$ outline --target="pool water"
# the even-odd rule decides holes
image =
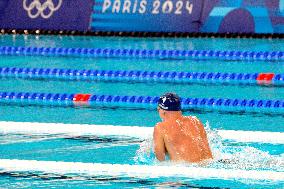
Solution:
[[[151,139],[145,140],[131,137],[111,136],[81,136],[73,137],[48,134],[37,135],[27,134],[6,134],[0,133],[0,159],[9,159],[91,163],[114,164],[147,165],[159,165],[151,151]],[[275,86],[203,84],[198,83],[184,84],[145,82],[135,83],[131,82],[89,81],[69,81],[44,79],[38,80],[2,77],[0,81],[0,92],[31,92],[54,93],[81,93],[115,95],[128,95],[159,96],[167,91],[175,92],[182,97],[260,99],[283,100],[284,94],[284,88]],[[208,121],[207,128],[211,145],[215,157],[222,158],[228,157],[239,162],[230,164],[214,163],[207,167],[216,168],[251,170],[267,170],[284,174],[284,144],[254,143],[247,143],[221,140],[215,133],[215,129],[272,132],[284,132],[283,121],[283,114],[257,112],[192,109],[183,113],[187,115],[194,115],[201,119],[204,124]],[[169,188],[173,187],[182,188],[284,188],[284,181],[229,179],[221,179],[215,178],[201,179],[181,177],[140,177],[128,175],[96,175],[44,173],[36,171],[27,171],[5,172],[0,170],[0,186],[4,188],[118,188],[126,187],[131,188]],[[134,70],[167,71],[211,72],[260,73],[284,73],[283,62],[270,61],[232,61],[210,60],[180,60],[125,58],[82,58],[60,57],[26,56],[1,56],[0,67],[41,68],[88,69],[111,70]],[[5,35],[0,35],[1,46],[65,47],[106,48],[161,49],[192,50],[230,50],[263,51],[284,51],[284,39],[233,39],[211,38],[143,38],[49,36]],[[120,107],[97,107],[93,108],[82,106],[74,107],[42,106],[0,103],[0,121],[27,122],[61,123],[152,127],[160,120],[156,111],[145,109],[132,109]],[[173,165],[168,161],[165,165]],[[181,165],[186,167],[191,165]]]

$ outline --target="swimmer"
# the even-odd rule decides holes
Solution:
[[[213,159],[211,150],[208,143],[207,135],[204,128],[203,124],[197,118],[193,116],[183,116],[181,110],[181,105],[180,98],[176,94],[172,93],[167,93],[160,97],[158,104],[158,112],[162,121],[156,124],[153,135],[154,141],[154,151],[156,158],[160,161],[164,161],[167,154],[168,154],[171,161],[177,161],[193,163],[198,163],[205,162],[205,160],[209,160]]]

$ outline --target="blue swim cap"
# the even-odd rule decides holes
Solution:
[[[181,106],[180,97],[174,93],[167,93],[163,95],[159,98],[158,102],[158,106],[162,109],[168,111],[179,111],[181,110]]]

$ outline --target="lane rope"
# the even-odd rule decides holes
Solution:
[[[145,139],[151,138],[153,134],[153,127],[126,126],[112,125],[100,125],[78,124],[49,123],[25,122],[10,122],[0,121],[0,133],[5,134],[44,134],[76,136],[124,136]],[[256,131],[216,130],[217,134],[224,140],[230,140],[234,141],[248,143],[246,142],[259,143],[284,144],[284,133],[280,132],[270,132]]]
[[[27,56],[53,56],[76,57],[84,57],[95,58],[99,57],[108,58],[146,58],[153,59],[151,58],[168,59],[210,59],[233,60],[238,60],[245,61],[243,60],[253,61],[251,60],[260,61],[284,61],[284,52],[282,51],[242,51],[238,51],[230,50],[232,51],[223,50],[225,51],[213,50],[159,50],[137,49],[123,49],[101,48],[85,48],[51,47],[30,47],[0,46],[0,55]]]
[[[60,106],[80,106],[82,105],[90,107],[119,107],[132,108],[155,109],[157,108],[158,96],[137,96],[115,95],[104,95],[88,94],[46,93],[13,92],[0,92],[0,103],[28,105]],[[266,100],[244,99],[211,98],[181,98],[181,102],[183,110],[194,108],[199,108],[236,111],[248,111],[281,113],[284,109],[284,100]]]
[[[150,82],[173,83],[192,83],[196,82],[213,83],[223,83],[246,84],[273,85],[280,85],[280,86],[284,84],[284,74],[264,73],[227,73],[199,72],[187,72],[165,71],[161,71],[125,70],[82,70],[70,69],[48,68],[29,68],[7,67],[0,67],[0,77],[18,78],[41,79],[52,79],[71,80],[94,81],[102,80],[103,81],[126,81],[145,82],[150,81]]]

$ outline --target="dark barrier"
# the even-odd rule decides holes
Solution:
[[[108,31],[142,31],[185,32],[216,32],[224,33],[228,32],[233,33],[284,33],[284,0],[196,0],[111,0],[96,0],[92,18],[92,30]]]
[[[203,11],[203,15],[201,21],[201,32],[217,32],[224,33],[222,32],[239,33],[284,33],[284,0],[205,0],[206,2]]]
[[[120,31],[143,31],[160,32],[158,31],[171,32],[175,31],[182,32],[199,32],[200,22],[203,6],[203,0],[96,0],[92,17],[92,23],[91,25],[93,30],[100,30],[107,31],[105,30]]]
[[[129,32],[179,32],[186,33],[190,32],[231,33],[284,33],[284,0],[0,0],[0,28],[11,29],[33,29],[56,30],[96,31]]]
[[[62,30],[86,30],[89,28],[89,24],[90,18],[92,11],[93,0],[0,0],[0,28],[21,29],[39,29]]]

